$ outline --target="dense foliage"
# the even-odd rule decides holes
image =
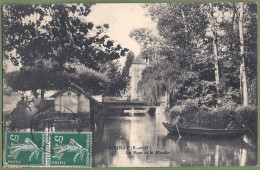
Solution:
[[[119,69],[114,60],[126,55],[128,49],[123,48],[108,36],[106,32],[109,28],[109,24],[99,25],[95,26],[93,23],[86,20],[86,16],[90,13],[92,4],[53,4],[49,5],[37,4],[32,5],[5,5],[3,8],[3,41],[4,61],[10,60],[16,66],[20,67],[20,71],[10,72],[5,74],[5,85],[9,85],[14,90],[36,90],[40,88],[43,100],[45,90],[60,89],[64,88],[68,83],[73,82],[80,85],[95,94],[101,92],[106,93],[108,90],[110,95],[114,95],[118,93],[116,87],[120,90],[125,88],[126,83],[118,69]]]
[[[254,136],[255,135],[257,128],[257,108],[252,106],[248,107],[241,106],[234,109],[225,108],[221,109],[216,109],[209,111],[200,109],[191,105],[184,105],[180,106],[175,106],[167,113],[169,113],[172,120],[173,121],[176,116],[180,114],[184,116],[185,120],[183,120],[187,123],[190,123],[197,126],[201,127],[217,129],[225,129],[229,123],[230,122],[229,118],[231,114],[235,119],[238,128],[246,128],[250,130],[247,132],[254,133]]]
[[[92,94],[119,95],[119,90],[124,89],[126,85],[126,81],[120,72],[117,64],[112,62],[106,63],[100,73],[94,70],[83,66],[79,68],[78,66],[74,72],[70,72],[63,70],[56,70],[53,67],[53,63],[49,62],[44,62],[40,61],[36,62],[36,66],[30,67],[32,66],[23,67],[18,71],[13,71],[4,75],[5,79],[5,83],[15,91],[19,90],[24,91],[31,90],[36,92],[39,89],[47,90],[51,89],[56,90],[63,89],[64,87],[68,87],[71,82],[73,82],[85,89]]]
[[[241,72],[240,67],[244,57],[245,69],[247,79],[249,104],[254,105],[256,104],[257,57],[257,21],[257,5],[254,3],[246,3],[242,4],[244,8],[243,23],[243,29],[245,52],[244,56],[240,55],[239,19],[241,4],[235,3],[215,3],[211,4],[185,3],[168,3],[166,4],[147,4],[143,7],[148,9],[149,13],[157,24],[159,35],[153,34],[151,30],[143,29],[134,30],[131,35],[142,47],[144,58],[150,57],[152,61],[149,67],[143,73],[143,79],[139,84],[139,88],[142,92],[148,103],[155,104],[159,101],[160,96],[167,94],[170,102],[170,106],[179,105],[186,103],[191,103],[197,107],[212,109],[216,107],[233,108],[243,104],[241,89]]]
[[[4,57],[11,60],[16,65],[29,66],[33,66],[36,60],[43,59],[55,61],[58,67],[64,67],[65,62],[71,63],[78,61],[88,67],[98,70],[100,69],[100,64],[119,58],[120,56],[124,56],[127,49],[122,49],[121,45],[116,45],[114,41],[110,39],[106,32],[110,25],[106,24],[102,26],[96,26],[91,22],[86,21],[85,17],[90,13],[91,4],[53,4],[51,5],[5,5],[3,11],[3,19]]]

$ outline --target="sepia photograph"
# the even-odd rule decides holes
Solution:
[[[2,70],[3,98],[2,118],[3,136],[3,167],[68,167],[72,168],[91,167],[195,167],[258,166],[258,152],[257,65],[257,21],[257,2],[219,2],[217,3],[92,3],[28,4],[2,4],[2,38],[3,66]]]

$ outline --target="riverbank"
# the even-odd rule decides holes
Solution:
[[[215,110],[200,109],[194,106],[176,106],[167,111],[166,110],[166,114],[171,117],[171,120],[179,114],[182,114],[184,117],[184,121],[194,124],[201,127],[208,128],[218,129],[222,129],[226,128],[229,123],[229,116],[232,114],[235,119],[237,126],[241,128],[247,128],[249,131],[249,133],[256,133],[257,129],[257,108],[253,106],[243,107],[245,106],[237,107],[238,108],[232,110],[226,109],[213,109]]]

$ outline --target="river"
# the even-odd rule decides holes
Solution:
[[[248,166],[257,164],[257,151],[256,142],[245,136],[240,138],[228,139],[214,139],[190,137],[182,137],[179,141],[177,136],[168,135],[167,130],[163,127],[162,122],[167,122],[167,119],[163,113],[156,113],[156,116],[130,117],[123,117],[109,118],[105,120],[104,131],[93,134],[93,151],[92,155],[93,167],[167,167],[190,166]]]

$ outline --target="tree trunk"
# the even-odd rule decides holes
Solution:
[[[220,81],[219,74],[219,65],[218,56],[218,52],[217,37],[217,33],[215,33],[217,32],[213,33],[213,42],[214,52],[215,60],[214,64],[215,68],[215,80],[217,87],[217,89]]]
[[[44,91],[46,90],[42,89],[41,90],[41,106],[43,109],[44,97]]]
[[[188,25],[186,21],[186,17],[184,12],[184,8],[183,10],[184,6],[181,6],[181,10],[182,18],[184,26],[185,36],[186,40],[185,38],[185,44],[189,43],[188,42],[188,31],[189,33],[188,29]]]
[[[240,65],[240,75],[239,74],[240,82],[240,97],[241,101],[240,99],[241,104],[243,104],[243,93],[242,80],[242,70],[243,68],[241,66],[243,65]]]
[[[186,17],[184,11],[184,5],[182,5],[181,8],[181,13],[184,26],[185,37],[185,41],[184,39],[185,43],[184,48],[185,52],[189,55],[190,50],[186,47],[189,47],[189,42],[190,44],[189,39],[189,29],[188,24],[186,20]],[[190,62],[190,70],[192,69],[192,65]]]
[[[237,13],[237,9],[235,3],[233,3],[233,13],[232,20],[232,24],[233,28],[232,26],[233,30],[234,32],[236,30],[235,19]]]
[[[169,98],[168,91],[166,89],[165,96],[165,102],[164,100],[165,104],[165,107],[168,108],[169,108]],[[160,96],[159,95],[159,97],[160,97]]]
[[[234,48],[234,42],[235,44],[233,37],[235,35],[236,29],[236,24],[235,19],[237,11],[236,8],[235,3],[233,3],[233,7],[232,5],[233,9],[232,22],[231,20],[232,24],[232,28],[230,28],[230,32],[229,37],[230,35],[229,39],[233,41],[230,41],[230,49],[233,53],[235,49]]]
[[[169,97],[169,108],[172,108],[173,106],[173,96],[174,98],[173,94],[173,90],[171,90]]]
[[[239,16],[239,29],[240,45],[240,54],[242,58],[240,73],[242,81],[243,95],[243,106],[247,106],[248,104],[248,97],[247,86],[247,82],[245,68],[245,58],[244,45],[243,28],[243,22],[244,4],[242,3],[240,3]]]
[[[217,88],[218,90],[219,81],[220,83],[219,72],[219,64],[218,57],[219,59],[218,54],[219,56],[218,51],[217,36],[217,32],[216,27],[214,23],[213,8],[212,4],[210,2],[209,4],[210,8],[211,22],[211,28],[213,35],[213,40],[214,56],[215,60],[214,64],[215,68],[214,71],[215,69],[215,80]]]

